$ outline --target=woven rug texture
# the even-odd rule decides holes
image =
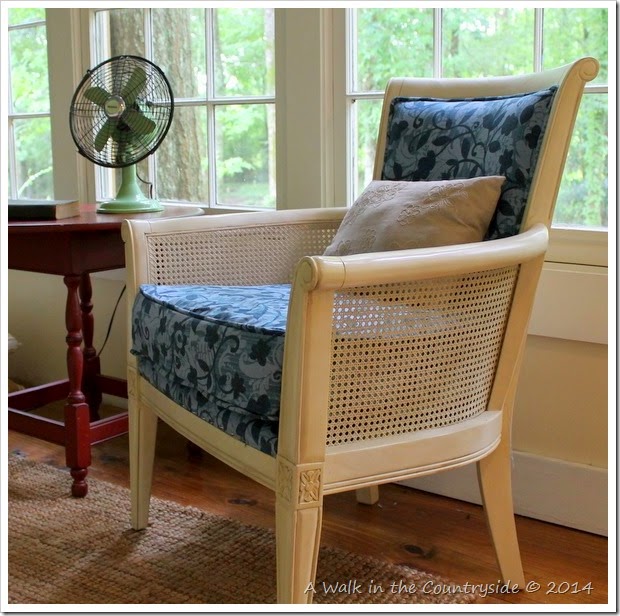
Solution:
[[[263,604],[276,602],[275,534],[271,530],[250,526],[196,509],[152,498],[149,529],[138,532],[131,530],[129,521],[130,499],[128,489],[90,478],[88,496],[82,499],[69,497],[69,476],[67,471],[11,455],[9,459],[8,490],[8,603],[14,604]],[[323,546],[320,551],[313,603],[353,604],[472,603],[477,599],[448,581],[419,571]]]

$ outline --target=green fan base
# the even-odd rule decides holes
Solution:
[[[118,198],[99,204],[97,209],[97,213],[119,214],[146,213],[163,211],[164,207],[157,201],[145,198],[136,200],[118,199]]]
[[[97,209],[97,213],[122,214],[146,213],[163,211],[164,207],[158,201],[145,197],[138,184],[135,164],[122,168],[122,174],[121,185],[118,191],[116,198],[99,204]]]

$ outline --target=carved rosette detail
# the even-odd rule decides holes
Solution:
[[[301,472],[300,476],[299,491],[299,504],[304,504],[318,501],[319,499],[321,480],[321,469],[314,469]]]

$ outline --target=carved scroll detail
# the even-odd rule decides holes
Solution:
[[[281,460],[279,460],[278,465],[277,494],[283,499],[289,502],[293,501],[292,500],[293,469],[293,467],[286,464]]]

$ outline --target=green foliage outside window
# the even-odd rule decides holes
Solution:
[[[8,10],[9,26],[29,25],[28,27],[9,29],[9,58],[11,99],[9,108],[11,115],[10,123],[13,149],[15,153],[15,165],[14,174],[10,174],[10,194],[23,198],[36,197],[53,198],[53,183],[51,153],[51,133],[49,115],[49,95],[46,29],[45,24],[40,22],[45,19],[45,10],[32,8],[16,8]]]
[[[21,25],[37,21],[45,21],[45,8],[12,8],[8,10],[9,26]]]

